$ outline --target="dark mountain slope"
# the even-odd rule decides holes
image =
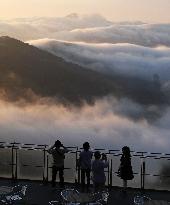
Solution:
[[[7,37],[0,37],[0,87],[2,91],[2,88],[11,100],[16,100],[22,97],[26,97],[26,94],[33,92],[35,94],[39,96],[46,97],[56,97],[63,102],[68,101],[74,103],[79,103],[83,100],[88,102],[92,102],[95,97],[101,97],[118,91],[117,86],[109,79],[103,75],[93,71],[85,69],[73,64],[64,62],[64,60],[53,55],[17,40]],[[27,98],[29,98],[28,94]]]
[[[83,100],[89,103],[93,102],[95,98],[100,98],[104,96],[111,95],[118,97],[127,97],[141,104],[160,104],[165,103],[164,95],[153,87],[153,83],[141,79],[131,78],[120,76],[109,76],[90,70],[82,68],[80,66],[66,62],[62,59],[51,54],[12,38],[6,37],[0,37],[0,96],[6,96],[7,100],[16,101],[22,98],[28,101],[33,100],[35,96],[42,97],[54,97],[62,103],[71,103],[80,105]]]

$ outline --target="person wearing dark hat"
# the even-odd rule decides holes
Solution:
[[[85,142],[83,145],[83,150],[80,154],[79,163],[81,170],[81,181],[82,191],[84,191],[85,187],[85,176],[86,174],[87,182],[87,192],[89,189],[90,183],[90,179],[91,165],[91,161],[93,154],[89,149],[90,149],[90,146],[88,142]]]
[[[57,172],[59,172],[60,186],[61,187],[65,186],[64,185],[64,166],[65,152],[66,154],[69,150],[65,147],[63,145],[58,139],[52,147],[50,147],[50,149],[48,151],[49,154],[52,154],[53,159],[52,174],[52,186],[55,187],[56,183],[56,178]]]
[[[92,164],[93,180],[94,187],[95,191],[101,190],[104,186],[105,185],[106,177],[104,171],[104,169],[108,167],[109,163],[107,160],[107,156],[104,154],[102,154],[102,159],[101,157],[101,153],[98,151],[97,150],[94,154],[95,159]]]

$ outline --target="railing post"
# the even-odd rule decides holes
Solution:
[[[145,159],[143,162],[143,191],[145,188]]]
[[[15,179],[19,178],[18,177],[18,150],[19,149],[15,148],[15,154],[16,158],[15,167]]]
[[[108,188],[110,184],[109,178],[110,180],[110,162],[109,160],[108,169]]]
[[[76,170],[75,177],[75,184],[79,183],[78,182],[77,176],[78,166],[78,152],[77,154],[78,150],[78,146],[76,149],[76,163],[75,167],[76,165],[75,172]]]
[[[110,173],[110,187],[112,187],[112,182],[113,174],[112,176],[113,172],[112,174],[113,170],[113,160],[111,159]]]
[[[48,170],[49,166],[49,156],[47,154],[47,167],[46,165],[47,173],[47,179],[46,177],[48,183],[49,179],[49,168]]]
[[[78,184],[80,184],[80,174],[81,176],[80,166],[78,166]]]
[[[142,153],[141,164],[140,176],[141,180],[141,189],[143,189],[143,155]]]
[[[80,168],[79,164],[78,151],[78,147],[76,147],[76,169],[75,180],[75,184],[78,183],[76,184],[80,184]]]
[[[13,180],[14,178],[14,143],[12,146],[12,152],[11,156],[12,154],[11,159],[11,173],[12,171],[11,176]]]
[[[145,162],[144,158],[145,160],[143,153],[142,154],[141,160],[142,158],[141,163],[141,189],[144,190],[145,188]]]
[[[43,182],[44,184],[47,179],[47,177],[45,177],[46,161],[46,145],[44,145],[43,154]]]

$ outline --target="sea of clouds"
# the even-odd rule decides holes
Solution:
[[[150,124],[145,117],[135,120],[133,115],[138,115],[143,112],[144,108],[127,99],[123,99],[120,101],[114,98],[107,98],[96,101],[95,105],[85,105],[81,108],[73,107],[68,108],[61,105],[41,103],[31,104],[23,107],[15,104],[7,103],[1,100],[0,103],[1,108],[0,113],[1,117],[0,122],[0,126],[1,140],[13,142],[14,140],[18,142],[33,143],[41,144],[46,143],[51,144],[58,138],[62,140],[65,145],[70,146],[82,146],[82,142],[89,141],[93,148],[97,147],[101,148],[112,149],[114,148],[119,149],[125,144],[130,146],[134,150],[143,151],[157,151],[168,152],[170,144],[169,135],[170,130],[169,126],[170,118],[170,109],[168,108],[162,117]]]
[[[16,19],[8,20],[4,21],[0,21],[0,35],[8,35],[12,37],[18,38],[25,41],[38,39],[43,38],[50,38],[58,40],[75,41],[79,41],[89,43],[127,43],[134,44],[151,47],[154,47],[162,45],[166,46],[170,46],[170,39],[169,35],[170,31],[170,24],[166,24],[154,23],[155,24],[140,22],[112,22],[107,20],[99,15],[82,15],[72,14],[65,17],[49,18],[51,17],[39,17]]]
[[[158,74],[162,85],[161,89],[168,93],[170,90],[170,24],[151,24],[143,22],[112,22],[107,20],[99,15],[83,16],[72,14],[65,17],[51,18],[38,17],[0,21],[0,35],[7,35],[17,38],[37,47],[52,53],[57,56],[61,57],[66,61],[75,63],[80,65],[85,69],[89,68],[106,74],[113,75],[117,73],[121,75],[137,77],[152,80],[153,74]],[[94,147],[119,148],[126,144],[132,148],[138,150],[169,151],[170,142],[169,137],[170,130],[169,126],[170,122],[170,108],[168,104],[166,107],[155,107],[154,104],[149,106],[142,106],[128,99],[123,98],[119,100],[112,97],[106,97],[106,98],[96,101],[94,105],[85,105],[80,108],[73,107],[69,108],[60,105],[45,103],[39,103],[27,106],[18,106],[15,104],[0,102],[1,106],[0,133],[2,138],[10,141],[14,140],[26,142],[45,143],[52,143],[59,135],[62,141],[68,145],[79,145],[84,141],[88,140]],[[158,114],[159,117],[151,121],[146,117],[146,113],[153,115]]]
[[[15,19],[3,21],[0,21],[0,35],[8,35],[28,42],[33,45],[50,52],[65,59],[67,61],[79,64],[79,65],[96,70],[100,72],[110,73],[115,72],[126,75],[137,76],[151,79],[155,73],[159,75],[162,81],[169,81],[170,59],[170,24],[155,24],[140,22],[112,22],[99,15],[83,15],[71,14],[64,17],[58,17],[54,18],[50,17],[39,17]]]
[[[153,74],[158,74],[160,78],[163,82],[169,81],[170,77],[170,47],[165,47],[161,46],[156,48],[148,47],[126,43],[118,43],[114,44],[110,43],[102,43],[98,44],[90,43],[84,43],[70,42],[47,39],[38,39],[40,40],[29,41],[30,44],[36,46],[41,49],[46,50],[57,56],[64,58],[66,61],[78,64],[84,67],[108,74],[115,74],[115,73],[132,77],[137,77],[149,80],[152,80]]]

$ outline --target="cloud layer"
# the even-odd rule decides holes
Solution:
[[[95,15],[83,16],[75,14],[72,14],[65,17],[57,18],[44,18],[46,17],[16,19],[5,21],[0,21],[0,35],[10,35],[11,37],[15,37],[25,41],[30,40],[44,38],[51,38],[59,40],[76,41],[80,41],[88,43],[127,43],[134,44],[151,47],[154,47],[162,45],[166,46],[170,46],[170,24],[151,24],[139,22],[111,22],[107,20],[103,17],[99,15]]]
[[[9,20],[5,21],[0,21],[0,35],[8,35],[12,37],[17,38],[21,40],[29,40],[47,37],[56,38],[58,38],[58,35],[62,35],[63,33],[64,32],[71,31],[75,29],[91,28],[96,27],[100,27],[101,25],[106,26],[110,25],[111,23],[99,15],[90,15],[80,16],[76,14],[71,14],[65,17],[50,18],[44,17],[22,18]]]
[[[66,40],[75,41],[81,41],[89,43],[127,43],[150,47],[154,47],[162,45],[166,46],[170,46],[170,36],[169,38],[170,30],[170,24],[150,24],[138,23],[140,24],[135,23],[129,24],[131,23],[119,23],[115,24],[113,23],[112,25],[100,27],[83,29],[76,29],[64,34],[64,36]],[[62,39],[61,36],[60,39]]]
[[[1,140],[10,141],[14,141],[12,140],[28,143],[46,143],[51,144],[59,137],[66,145],[73,146],[77,145],[81,146],[83,142],[88,140],[91,143],[92,147],[116,148],[120,149],[125,144],[130,146],[134,150],[161,151],[168,152],[170,144],[169,135],[170,130],[168,125],[170,122],[170,110],[168,109],[161,119],[156,120],[153,124],[149,124],[145,118],[135,121],[130,118],[128,113],[139,114],[143,108],[138,105],[131,102],[126,99],[119,101],[115,99],[103,99],[96,102],[94,106],[85,105],[81,109],[76,107],[68,108],[61,106],[63,105],[48,104],[44,103],[42,104],[38,103],[35,105],[30,105],[23,107],[1,101],[0,102],[1,108],[0,112],[1,116],[0,122]]]
[[[152,80],[152,78],[155,73],[159,75],[162,81],[166,81],[170,80],[170,48],[166,47],[162,47],[152,48],[136,45],[130,44],[92,44],[82,43],[68,42],[46,39],[39,40],[29,41],[29,43],[40,48],[48,51],[54,54],[63,58],[67,61],[75,63],[87,68],[90,68],[104,73],[111,74],[115,74],[115,73],[123,75],[143,78],[148,80]]]

